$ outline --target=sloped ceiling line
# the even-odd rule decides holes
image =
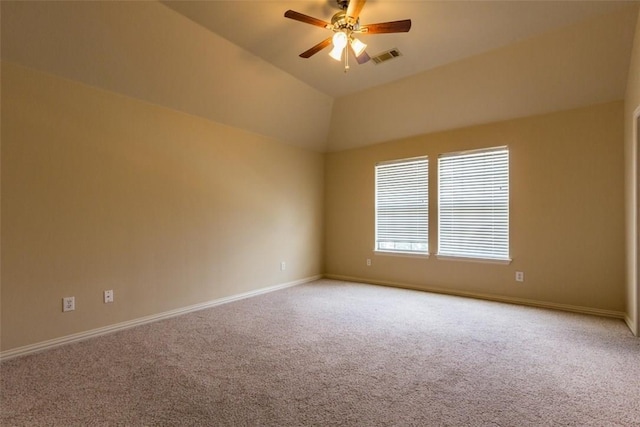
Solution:
[[[307,61],[296,56],[325,36],[324,30],[284,19],[281,14],[289,8],[320,17],[330,16],[334,9],[324,1],[119,2],[22,2],[1,1],[2,22],[2,61],[8,61],[260,134],[316,151],[342,150],[423,133],[534,114],[623,98],[639,2],[368,2],[362,16],[369,23],[410,17],[414,23],[410,34],[370,36],[366,41],[374,50],[398,46],[403,52],[403,60],[380,65],[354,67],[346,77],[337,63],[320,54]]]

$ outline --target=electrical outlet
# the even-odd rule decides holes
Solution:
[[[524,272],[518,271],[516,271],[515,276],[515,280],[518,282],[524,282]]]
[[[105,290],[104,293],[104,303],[113,303],[114,299],[114,294],[113,290]]]
[[[286,269],[286,264],[283,260],[280,265],[280,270],[283,271]]]
[[[371,259],[367,258],[366,260],[366,264],[367,266],[371,266],[372,264]]]
[[[75,310],[75,297],[64,297],[63,300],[63,312],[71,311]]]

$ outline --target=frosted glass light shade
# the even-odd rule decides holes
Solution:
[[[344,47],[342,47],[334,46],[334,47],[328,55],[337,61],[340,61],[342,58],[342,53],[344,49]]]
[[[329,54],[329,56],[338,61],[340,61],[342,57],[342,53],[348,42],[348,36],[342,31],[337,31],[332,38],[333,48]]]
[[[347,45],[348,39],[347,35],[342,31],[337,31],[334,35],[332,39],[333,44],[335,48],[339,48],[338,47],[342,49]]]
[[[367,46],[366,44],[355,38],[354,37],[351,41],[351,47],[352,47],[356,57],[360,56],[363,53]]]

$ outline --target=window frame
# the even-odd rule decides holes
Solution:
[[[375,229],[374,234],[374,253],[384,255],[419,257],[429,257],[429,188],[429,156],[418,156],[413,157],[377,162],[374,168],[374,225]],[[423,225],[424,229],[422,232],[424,239],[422,242],[414,242],[425,246],[425,250],[404,249],[392,248],[380,248],[381,243],[380,228],[381,223],[380,218],[380,195],[381,191],[379,178],[381,170],[396,165],[407,165],[418,162],[423,162],[426,170],[422,171],[416,180],[424,177],[424,205],[424,207],[419,210],[424,211],[424,221]],[[415,182],[412,187],[416,187]],[[395,242],[396,244],[403,242]]]
[[[505,264],[509,264],[512,260],[510,254],[511,249],[510,234],[510,154],[508,145],[474,150],[444,153],[438,156],[438,168],[437,172],[438,178],[437,190],[438,208],[438,249],[436,255],[438,259]],[[455,252],[443,250],[443,241],[448,240],[445,244],[450,245],[456,241],[455,237],[447,239],[443,238],[444,217],[443,206],[443,199],[451,196],[448,192],[443,190],[443,159],[450,159],[455,157],[469,159],[473,156],[480,155],[484,153],[499,153],[503,151],[507,158],[499,160],[506,164],[506,171],[502,170],[498,174],[506,174],[506,201],[499,206],[499,210],[506,210],[500,215],[492,215],[492,230],[485,242],[496,244],[495,236],[500,234],[500,230],[505,229],[506,237],[502,240],[497,240],[498,246],[502,247],[506,246],[506,250],[473,253],[472,249]],[[503,220],[506,224],[498,222],[499,231],[494,230],[496,218]],[[448,218],[449,224],[453,223],[456,219]],[[451,181],[461,179],[454,178],[446,183],[451,186]],[[483,220],[489,217],[478,213]],[[465,246],[473,248],[474,244],[467,244]],[[486,222],[479,225],[486,226]],[[478,243],[483,239],[476,239]],[[496,179],[494,176],[488,179]],[[481,211],[476,209],[477,213]],[[450,211],[449,218],[452,215]],[[484,175],[491,175],[486,173]]]

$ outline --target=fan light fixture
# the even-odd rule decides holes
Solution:
[[[354,51],[356,57],[359,57],[365,50],[367,46],[367,45],[358,39],[352,37],[351,40],[351,44],[350,44]]]
[[[333,48],[329,54],[332,58],[338,61],[342,60],[342,53],[348,42],[348,38],[344,31],[337,31],[334,35],[332,39],[333,44]]]
[[[349,43],[354,52],[356,57],[360,56],[366,49],[367,45],[358,39],[348,36],[345,31],[337,31],[332,38],[333,48],[329,54],[332,58],[339,62],[342,58],[342,54],[348,42]]]
[[[286,10],[284,17],[332,31],[334,35],[323,40],[299,55],[303,58],[309,58],[333,43],[332,51],[328,54],[336,61],[344,60],[345,72],[349,71],[349,51],[343,56],[346,47],[355,55],[358,64],[365,64],[371,59],[365,50],[367,45],[354,37],[354,34],[375,34],[408,32],[411,27],[411,19],[370,24],[360,26],[359,15],[367,0],[336,0],[341,11],[334,14],[329,22],[291,10]]]

